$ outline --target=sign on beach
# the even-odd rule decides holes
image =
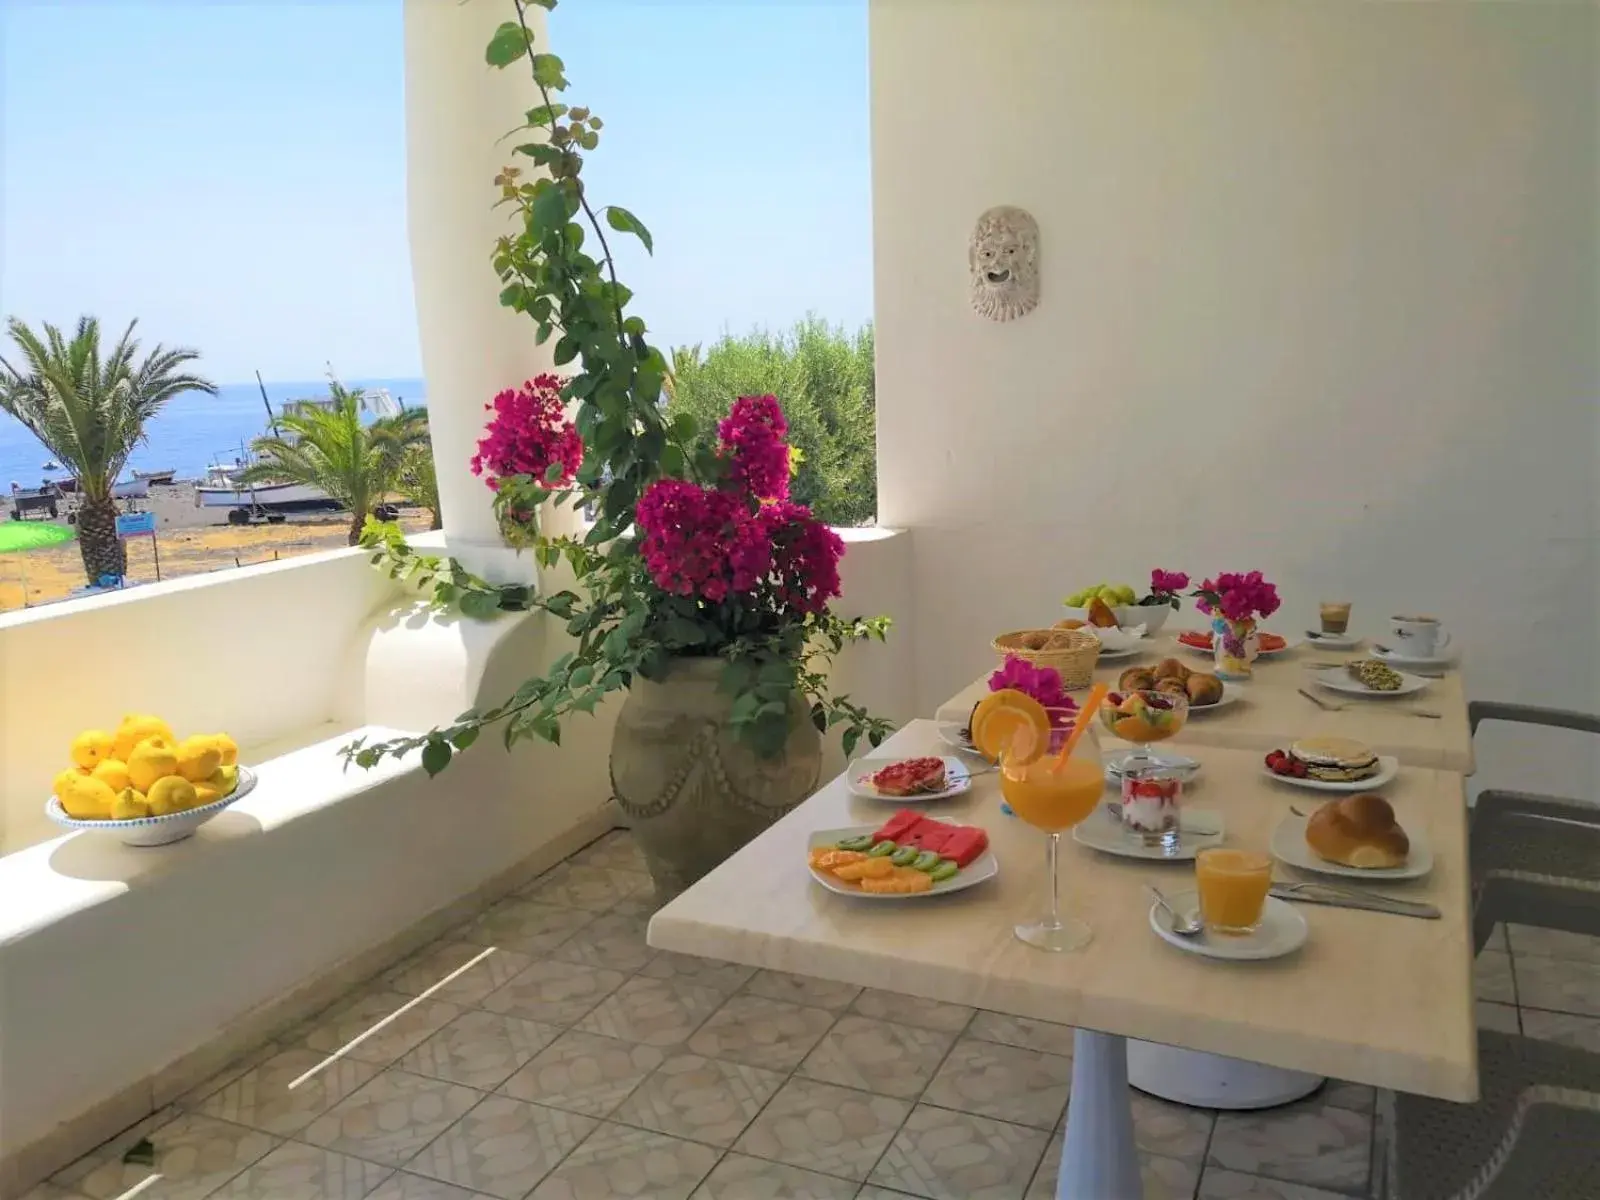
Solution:
[[[117,515],[115,523],[118,538],[126,538],[142,535],[154,535],[156,531],[156,514],[152,511]]]

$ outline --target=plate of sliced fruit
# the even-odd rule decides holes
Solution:
[[[907,899],[958,892],[997,875],[999,866],[982,828],[934,820],[915,810],[901,809],[880,826],[857,826],[813,832],[808,841],[808,865],[817,884],[838,894],[871,899]]]
[[[1197,653],[1210,654],[1213,650],[1213,633],[1209,630],[1185,630],[1178,633],[1176,641],[1186,649]],[[1269,658],[1292,649],[1299,644],[1276,634],[1263,631],[1258,634],[1257,657]]]
[[[872,799],[929,801],[962,795],[971,788],[971,775],[967,767],[956,757],[924,756],[902,759],[864,758],[852,763],[846,773],[848,790],[854,795]]]

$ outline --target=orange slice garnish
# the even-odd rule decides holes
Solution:
[[[989,694],[976,706],[970,724],[970,732],[974,744],[985,757],[994,762],[1003,754],[1021,761],[1028,761],[1042,753],[1048,744],[1050,724],[1047,712],[1035,699],[1016,689],[1003,689]]]

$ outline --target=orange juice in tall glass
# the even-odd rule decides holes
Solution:
[[[1208,931],[1226,935],[1246,935],[1254,932],[1260,924],[1265,903],[1271,884],[1272,861],[1265,853],[1229,848],[1214,847],[1200,851],[1196,859],[1196,877],[1201,917]]]
[[[1012,811],[1025,822],[1048,833],[1048,874],[1051,904],[1047,916],[1015,926],[1016,937],[1038,948],[1059,952],[1078,949],[1093,937],[1087,925],[1078,920],[1062,920],[1059,913],[1058,865],[1060,833],[1087,819],[1100,801],[1105,786],[1103,768],[1091,728],[1087,729],[1065,761],[1058,759],[1077,714],[1071,710],[1046,709],[1050,724],[1048,732],[1028,726],[1014,730],[1000,756],[1001,790]]]

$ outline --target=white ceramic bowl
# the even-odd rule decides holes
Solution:
[[[202,825],[250,792],[256,784],[256,775],[241,765],[238,769],[238,783],[233,793],[211,804],[171,814],[126,820],[84,820],[70,817],[53,794],[46,806],[46,815],[57,824],[70,829],[112,833],[126,846],[151,847],[169,844],[189,837]]]
[[[1144,606],[1111,606],[1120,627],[1129,628],[1141,624],[1146,625],[1146,637],[1154,638],[1174,611],[1169,604]],[[1067,607],[1063,619],[1075,619],[1088,622],[1088,609]]]

